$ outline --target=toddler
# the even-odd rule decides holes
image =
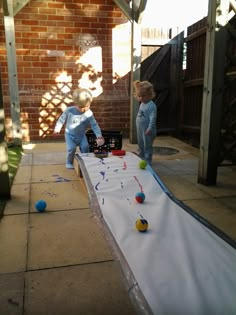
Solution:
[[[151,165],[152,161],[153,149],[153,142],[156,136],[156,129],[157,109],[156,105],[152,100],[155,96],[155,94],[153,86],[150,82],[146,81],[134,81],[134,87],[135,95],[138,100],[140,104],[139,110],[137,114],[136,121],[137,136],[138,148],[140,158],[146,160],[147,163]]]
[[[81,153],[89,153],[89,146],[86,135],[85,133],[89,125],[93,131],[96,136],[97,145],[100,146],[104,144],[104,139],[102,136],[101,130],[90,108],[92,101],[92,95],[89,90],[85,89],[76,89],[73,93],[72,97],[74,102],[73,106],[68,107],[61,115],[58,120],[55,126],[54,134],[59,134],[61,129],[66,121],[65,132],[65,139],[67,152],[66,163],[66,168],[73,169],[73,159],[78,145]]]

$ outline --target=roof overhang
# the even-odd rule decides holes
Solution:
[[[134,21],[138,23],[140,23],[142,16],[146,6],[147,0],[134,0],[130,1],[120,0],[113,0],[116,4],[126,16],[130,21]]]

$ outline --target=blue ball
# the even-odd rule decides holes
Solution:
[[[47,206],[47,203],[43,200],[39,200],[35,203],[35,207],[38,212],[44,212]]]

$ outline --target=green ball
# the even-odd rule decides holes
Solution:
[[[141,169],[145,169],[147,165],[147,162],[145,160],[141,160],[140,162],[139,160],[139,168]]]

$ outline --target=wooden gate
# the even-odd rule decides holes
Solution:
[[[160,29],[142,29],[142,53],[141,76],[141,80],[149,80],[154,86],[156,94],[156,98],[154,100],[158,107],[157,127],[158,133],[169,132],[176,133],[178,129],[178,122],[180,102],[181,80],[183,52],[183,47],[184,33],[177,34],[179,29],[174,30],[170,29],[165,31]]]
[[[202,109],[204,72],[206,43],[207,18],[205,18],[187,28],[187,35],[185,39],[183,32],[179,34],[177,29],[174,34],[173,30],[166,31],[160,30],[146,29],[142,30],[142,53],[141,76],[141,80],[147,80],[153,83],[157,96],[155,100],[158,107],[158,112],[157,125],[158,133],[163,133],[170,132],[175,135],[185,139],[193,145],[199,147]],[[223,103],[223,113],[221,119],[220,152],[218,164],[236,164],[236,16],[234,15],[226,26],[227,30],[227,46],[225,58],[225,69]]]

